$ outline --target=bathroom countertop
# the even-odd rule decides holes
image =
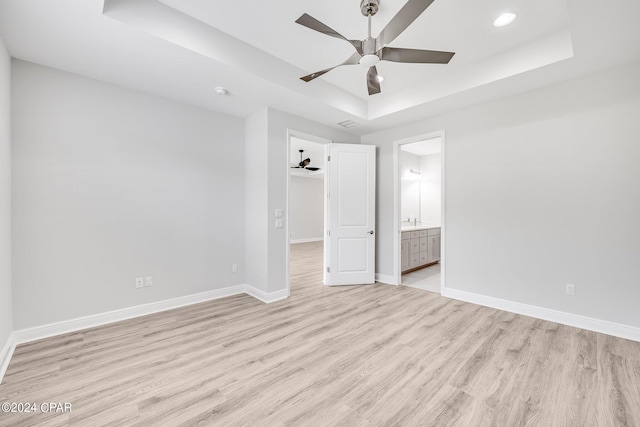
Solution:
[[[440,225],[432,224],[424,224],[426,225],[408,226],[403,226],[401,227],[401,231],[416,231],[430,229],[438,228],[442,227]]]

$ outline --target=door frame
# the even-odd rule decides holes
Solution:
[[[289,224],[290,204],[290,184],[291,176],[290,172],[291,158],[291,139],[292,137],[327,146],[333,142],[332,140],[292,129],[287,129],[286,160],[287,173],[285,202],[286,210],[284,217],[285,222],[284,226],[286,235],[286,255],[285,259],[286,277],[286,287],[287,295],[290,295],[290,248],[291,240]],[[323,239],[323,283],[326,283],[327,247],[326,237],[327,207],[326,195],[327,193],[327,158],[325,154],[322,163],[322,168],[326,171],[323,178],[324,184],[324,189],[323,193],[324,199],[324,221],[325,225]]]
[[[394,275],[395,285],[400,285],[402,273],[401,268],[401,187],[400,167],[399,163],[400,159],[400,146],[429,139],[441,138],[441,262],[441,283],[440,287],[441,295],[444,294],[446,285],[445,276],[446,264],[445,237],[446,233],[445,226],[445,198],[446,194],[445,189],[445,156],[446,152],[445,133],[444,129],[438,131],[422,134],[399,140],[393,142],[394,187],[393,196],[393,224],[394,236],[393,240],[394,266]]]

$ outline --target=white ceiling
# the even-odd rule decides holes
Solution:
[[[405,151],[418,156],[423,156],[441,153],[441,137],[430,139],[402,145],[400,147],[402,151]]]
[[[566,3],[562,0],[539,0],[530,2],[498,0],[437,0],[390,46],[454,51],[458,54],[449,66],[384,62],[377,66],[379,73],[384,76],[383,91],[395,91],[420,85],[422,81],[438,74],[443,69],[459,69],[474,62],[556,33],[568,30],[569,24]],[[304,13],[308,13],[350,39],[363,40],[367,35],[367,19],[360,13],[359,0],[324,0],[320,2],[307,2],[296,0],[281,0],[266,2],[251,0],[237,0],[233,2],[213,2],[209,0],[159,0],[168,5],[198,19],[309,73],[339,64],[355,51],[348,43],[313,31],[293,22]],[[365,78],[367,69],[360,66],[350,66],[334,70],[321,78],[368,101]],[[376,36],[408,0],[381,0],[379,12],[372,18],[372,36]],[[498,29],[491,24],[502,11],[516,11],[521,16],[514,25]]]
[[[534,0],[437,0],[390,46],[457,52],[449,65],[379,63],[378,72],[385,77],[380,95],[367,96],[365,80],[366,69],[358,65],[339,68],[307,84],[298,77],[343,62],[352,52],[351,45],[294,23],[302,13],[308,13],[349,38],[364,39],[367,21],[359,11],[359,0],[327,0],[320,2],[293,0],[272,0],[268,2],[207,0],[104,0],[48,0],[0,0],[0,33],[14,57],[244,118],[267,105],[338,128],[337,122],[350,119],[359,125],[344,131],[360,135],[463,107],[537,88],[624,63],[640,61],[640,2],[633,0]],[[373,19],[374,37],[407,0],[381,0],[380,11]],[[513,25],[498,29],[490,25],[495,17],[506,9],[519,13]],[[226,86],[229,96],[215,96],[214,87]]]

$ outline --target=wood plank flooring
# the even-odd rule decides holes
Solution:
[[[0,388],[0,402],[71,402],[71,413],[0,414],[0,426],[189,426],[194,425],[285,426],[640,426],[640,343],[630,341],[453,300],[416,289],[378,284],[370,286],[330,287],[321,286],[321,243],[292,244],[291,298],[268,306],[246,295],[226,298],[18,346]]]

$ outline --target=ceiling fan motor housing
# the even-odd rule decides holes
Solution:
[[[362,41],[362,50],[364,55],[375,54],[378,49],[377,48],[377,40],[374,38],[370,37]]]
[[[379,0],[362,0],[360,5],[362,14],[365,16],[372,16],[376,14],[379,8]]]

